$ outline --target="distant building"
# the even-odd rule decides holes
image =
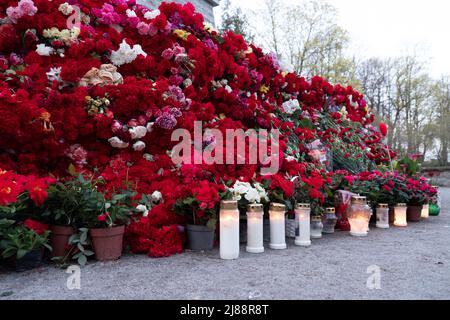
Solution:
[[[217,0],[165,0],[165,2],[171,2],[171,1],[184,4],[190,2],[194,5],[197,11],[201,13],[205,17],[205,21],[215,26],[213,8],[219,5]],[[163,0],[137,0],[137,3],[144,5],[150,8],[157,8],[162,1]]]

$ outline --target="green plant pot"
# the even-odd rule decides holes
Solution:
[[[429,209],[429,215],[432,216],[439,216],[440,212],[440,207],[438,205],[434,204],[430,204]]]
[[[213,249],[214,243],[215,230],[210,230],[207,226],[187,225],[187,245],[188,249],[193,250],[199,251],[204,250],[209,250]]]

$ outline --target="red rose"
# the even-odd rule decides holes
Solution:
[[[100,215],[97,217],[97,220],[100,222],[105,222],[109,216],[109,214],[107,213],[104,214]]]

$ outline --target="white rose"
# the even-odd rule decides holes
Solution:
[[[160,12],[157,8],[156,10],[148,11],[144,14],[144,18],[148,20],[154,19],[155,18],[160,15]]]
[[[261,199],[261,198],[257,190],[251,187],[245,195],[245,199],[251,203],[259,203]]]
[[[236,181],[236,182],[233,187],[234,192],[238,194],[246,194],[251,187],[251,185],[250,184],[246,182]]]
[[[145,149],[146,145],[145,143],[141,141],[138,141],[133,144],[133,149],[136,151],[141,151]]]
[[[130,134],[132,139],[139,139],[144,137],[147,133],[147,128],[143,126],[135,126],[137,127],[130,128],[129,131]]]
[[[151,199],[155,202],[157,202],[161,200],[162,198],[162,193],[158,191],[154,191],[151,196]]]
[[[127,17],[132,18],[137,17],[136,13],[134,13],[136,12],[130,9],[127,9],[126,11]]]
[[[145,57],[148,55],[141,49],[143,48],[139,45],[134,45],[132,49],[129,44],[123,39],[122,43],[120,45],[118,50],[111,53],[110,59],[112,63],[116,66],[121,66],[121,65],[133,62],[137,57],[138,55],[142,55]]]
[[[69,3],[66,2],[62,4],[58,7],[58,10],[64,14],[64,15],[68,15],[72,13],[74,9]]]
[[[288,101],[287,101],[282,104],[283,108],[284,111],[288,114],[292,114],[296,111],[300,109],[300,107],[299,103],[297,99],[292,99]]]
[[[258,183],[255,183],[254,186],[258,193],[260,197],[260,199],[264,199],[264,200],[268,201],[268,198],[266,190]]]
[[[137,205],[139,206],[136,206],[136,210],[139,212],[144,212],[148,210],[146,206],[141,204]]]
[[[44,44],[38,44],[37,47],[36,51],[39,55],[44,56],[49,56],[54,53],[54,49],[51,47],[49,47]]]
[[[112,147],[117,148],[123,149],[128,147],[129,145],[129,144],[121,140],[121,139],[117,137],[113,137],[108,140],[108,141]]]

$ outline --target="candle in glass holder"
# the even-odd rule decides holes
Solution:
[[[271,249],[279,250],[287,248],[285,237],[285,215],[286,209],[285,205],[277,203],[271,203],[269,212],[270,226],[270,243],[269,245]]]
[[[388,204],[384,204],[380,203],[377,208],[376,213],[376,226],[377,228],[388,229],[389,227],[389,208]]]
[[[394,209],[394,225],[398,227],[406,227],[407,225],[407,207],[405,203],[400,203],[395,206]]]
[[[352,203],[349,211],[348,218],[351,229],[349,233],[353,236],[360,237],[364,237],[368,235],[369,227],[369,223],[372,212],[370,207],[368,206],[366,201],[366,197],[354,196],[352,198]]]
[[[426,219],[430,218],[429,217],[429,204],[424,204],[422,208],[421,214],[421,218]]]
[[[311,245],[310,234],[310,204],[297,204],[295,208],[296,220],[298,223],[299,232],[295,239],[295,245],[300,246],[304,246],[306,247]]]
[[[222,201],[220,209],[220,255],[221,259],[230,260],[239,258],[240,241],[239,240],[239,213],[238,208],[237,201]]]
[[[247,244],[246,251],[250,253],[264,253],[263,236],[263,205],[259,204],[251,204],[247,206]]]

